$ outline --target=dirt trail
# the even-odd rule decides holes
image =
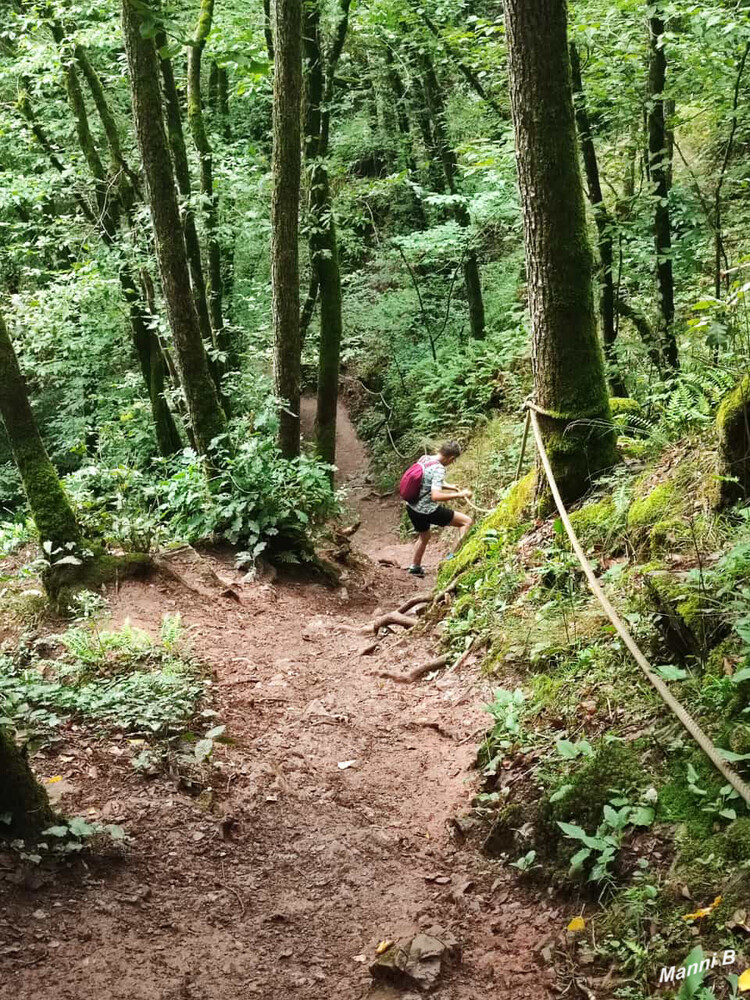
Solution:
[[[521,894],[501,865],[490,862],[456,838],[450,819],[467,809],[475,780],[472,764],[486,716],[479,709],[487,693],[475,670],[403,687],[375,676],[379,669],[407,669],[435,653],[424,638],[388,639],[374,656],[358,656],[368,640],[336,628],[368,621],[377,607],[390,609],[422,586],[399,568],[372,566],[346,583],[348,595],[306,582],[257,583],[246,589],[242,605],[224,599],[209,605],[175,585],[129,583],[111,598],[113,616],[155,633],[164,612],[181,612],[195,651],[214,670],[214,706],[235,743],[219,752],[213,794],[194,799],[163,777],[148,781],[133,773],[127,739],[82,744],[71,731],[68,747],[34,763],[47,774],[61,774],[71,790],[62,802],[68,812],[124,823],[133,839],[123,858],[74,863],[53,875],[42,873],[19,886],[0,882],[0,994],[22,1000],[222,1000],[259,996],[272,1000],[351,1000],[405,995],[372,986],[367,967],[379,942],[436,923],[453,931],[463,947],[463,961],[432,994],[445,1000],[551,997],[551,972],[539,953],[565,923],[554,902]],[[394,499],[380,500],[365,481],[366,457],[345,414],[341,415],[341,466],[363,521],[355,542],[365,555],[408,561],[409,552],[395,534],[399,514]]]

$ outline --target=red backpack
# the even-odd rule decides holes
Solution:
[[[408,503],[414,503],[419,499],[425,468],[437,463],[438,459],[430,461],[424,461],[420,459],[406,470],[400,481],[399,488],[399,493],[402,499]]]

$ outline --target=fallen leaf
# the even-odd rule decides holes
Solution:
[[[352,767],[357,763],[357,759],[339,762],[338,763],[337,767],[341,770],[348,769]]]
[[[394,942],[389,940],[383,940],[376,946],[375,954],[379,956],[383,954],[392,947]]]
[[[581,933],[585,928],[585,921],[583,917],[577,916],[572,919],[567,926],[566,930],[573,933]]]
[[[57,783],[63,780],[61,775],[57,775],[47,779],[47,783],[50,784]]]
[[[750,990],[750,969],[746,969],[740,976],[738,982],[738,989],[741,993]]]

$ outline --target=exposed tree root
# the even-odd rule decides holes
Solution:
[[[397,683],[413,683],[429,672],[445,667],[449,661],[448,655],[443,655],[415,668],[407,673],[399,674],[385,671],[381,672],[376,676],[391,680]]]
[[[412,628],[418,621],[416,617],[410,616],[396,611],[392,611],[384,614],[365,625],[356,629],[359,634],[373,634],[377,635],[381,628],[396,625],[406,628]]]
[[[447,666],[450,660],[449,656],[443,655],[415,668],[405,674],[398,674],[390,672],[380,672],[377,676],[399,683],[412,683],[418,680],[427,673]],[[448,669],[447,673],[453,672],[461,667],[480,644],[480,640],[476,637],[467,648]]]
[[[154,568],[158,570],[161,574],[173,580],[189,591],[205,599],[212,600],[216,596],[208,591],[193,584],[182,574],[171,565],[167,559],[159,555],[155,555],[152,560]]]
[[[447,595],[455,590],[457,586],[457,581],[453,581],[448,587],[436,594],[431,591],[425,591],[417,594],[410,598],[394,611],[386,613],[368,624],[353,630],[362,634],[377,633],[379,629],[391,625],[399,625],[410,629],[418,620],[412,616],[407,616],[407,612],[421,605],[429,606],[441,603]]]

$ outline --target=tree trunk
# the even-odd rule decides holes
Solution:
[[[409,179],[415,182],[417,177],[417,166],[414,154],[411,123],[408,112],[406,92],[401,78],[396,67],[390,47],[385,49],[388,82],[395,102],[397,124],[404,161]],[[427,219],[424,206],[420,197],[416,191],[412,190],[411,196],[416,224],[421,229],[427,228]]]
[[[665,368],[674,371],[680,366],[674,329],[674,317],[675,313],[669,199],[669,179],[671,167],[668,161],[668,140],[665,118],[664,96],[667,62],[663,41],[664,23],[660,16],[652,16],[649,20],[650,51],[648,85],[649,91],[648,132],[649,171],[654,199],[654,240],[661,319],[660,327],[661,351]]]
[[[600,282],[600,312],[603,344],[611,392],[615,397],[625,397],[629,394],[619,370],[615,344],[617,335],[613,267],[613,240],[614,222],[605,204],[602,191],[598,164],[583,86],[579,56],[575,43],[570,43],[570,57],[578,136],[581,147],[588,188],[588,195],[593,211],[597,232],[601,267]]]
[[[184,205],[182,212],[182,221],[192,288],[202,336],[207,345],[212,343],[212,335],[202,263],[202,258],[194,212],[190,205],[191,185],[189,164],[183,130],[180,103],[171,60],[168,56],[160,56],[160,64],[167,131],[179,195]],[[156,36],[157,51],[163,52],[168,45],[166,34],[159,32]]]
[[[51,543],[52,553],[57,553],[69,543],[80,546],[81,536],[74,514],[43,443],[30,405],[26,387],[4,318],[0,314],[0,415],[4,423],[13,456],[21,477],[31,513],[42,543]]]
[[[536,404],[545,412],[538,418],[554,474],[566,502],[577,500],[586,490],[593,476],[617,462],[615,435],[611,422],[601,346],[597,334],[592,285],[592,256],[588,240],[585,208],[576,140],[568,48],[565,0],[505,0],[505,18],[508,47],[511,105],[516,141],[518,177],[524,222]]]
[[[200,14],[192,43],[188,50],[188,121],[200,164],[201,193],[203,198],[208,250],[208,278],[207,289],[209,313],[214,343],[221,351],[226,351],[225,335],[223,317],[223,290],[220,247],[217,236],[218,214],[218,204],[213,181],[213,153],[206,128],[201,90],[201,78],[202,56],[213,19],[213,0],[202,0]]]
[[[164,395],[166,376],[166,364],[157,335],[150,325],[132,274],[128,268],[121,266],[119,274],[120,285],[127,303],[134,345],[149,396],[159,454],[166,457],[182,450],[183,445],[174,419]]]
[[[141,10],[134,0],[123,0],[122,17],[129,65],[135,127],[147,184],[157,255],[179,369],[190,418],[199,452],[206,454],[212,441],[225,432],[226,422],[210,371],[191,288],[185,244],[183,237],[172,164],[163,120],[157,54],[153,38],[143,36]]]
[[[27,838],[41,833],[44,828],[54,823],[55,816],[50,806],[46,792],[36,780],[24,755],[14,742],[5,726],[0,725],[0,814],[7,813],[11,815],[10,826],[0,827],[14,837]]]
[[[450,143],[446,126],[446,113],[442,92],[433,65],[428,54],[424,53],[422,57],[424,72],[424,81],[427,104],[432,120],[432,130],[444,172],[448,191],[455,196],[459,194],[457,175],[458,168],[456,154]],[[476,251],[469,243],[462,266],[467,303],[469,311],[471,335],[473,339],[480,340],[485,338],[485,313],[479,265]],[[471,224],[470,215],[466,207],[461,202],[454,210],[454,217],[461,227],[468,230]]]
[[[327,79],[332,83],[335,66],[343,44],[347,21],[344,17],[339,23],[326,67],[323,62],[320,40],[320,14],[317,0],[306,5],[304,16],[304,53],[306,69],[306,87],[305,158],[311,169],[309,203],[310,229],[310,256],[318,277],[320,309],[320,334],[315,438],[317,452],[324,461],[332,464],[335,460],[340,350],[343,324],[341,283],[337,240],[326,158],[327,150],[329,111],[323,104],[328,88]]]
[[[275,53],[273,111],[273,175],[271,261],[273,302],[274,352],[274,373],[276,394],[283,401],[280,413],[279,444],[284,457],[293,458],[300,453],[300,313],[298,236],[301,171],[302,20],[299,0],[276,0],[274,25]]]

